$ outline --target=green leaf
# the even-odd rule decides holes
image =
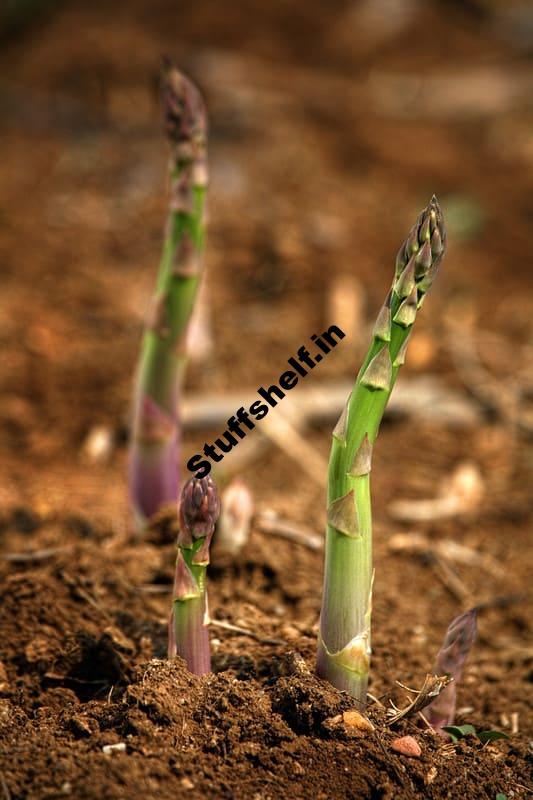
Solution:
[[[509,739],[509,736],[505,733],[500,731],[492,730],[488,730],[486,731],[482,731],[476,734],[479,740],[484,743],[501,739]]]
[[[458,740],[463,738],[468,735],[477,735],[476,730],[474,726],[470,724],[466,724],[461,726],[445,726],[441,729],[447,732],[451,737],[453,742],[457,742]]]
[[[501,793],[498,793],[496,796],[495,800],[507,800],[507,796]]]

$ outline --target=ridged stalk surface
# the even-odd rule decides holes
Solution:
[[[204,244],[205,200],[207,185],[206,140],[206,114],[203,101],[195,86],[171,66],[167,65],[162,83],[167,135],[171,145],[170,174],[171,195],[169,216],[154,298],[143,338],[134,394],[132,433],[129,467],[130,498],[137,527],[142,528],[145,522],[165,504],[177,502],[179,490],[179,399],[185,364],[187,331],[201,276]]]
[[[366,700],[371,648],[370,631],[373,575],[372,556],[372,518],[370,488],[372,452],[383,414],[405,356],[407,343],[416,315],[435,276],[444,252],[446,235],[440,208],[434,196],[427,208],[422,212],[398,254],[392,287],[375,323],[372,341],[345,408],[333,432],[328,475],[327,519],[324,580],[316,672],[338,688],[347,692],[363,704]]]
[[[211,663],[208,627],[209,623],[206,584],[206,576],[211,541],[220,510],[220,502],[216,486],[211,477],[199,479],[193,477],[183,486],[179,509],[179,533],[177,541],[177,554],[171,613],[169,622],[168,655],[170,659],[177,654],[183,658],[192,674],[202,675],[210,671]]]

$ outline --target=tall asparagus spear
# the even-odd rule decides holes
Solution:
[[[344,410],[333,432],[328,475],[327,523],[324,582],[317,660],[318,674],[364,703],[366,698],[370,653],[370,624],[373,574],[372,563],[372,528],[370,490],[370,475],[373,447],[384,411],[400,368],[404,361],[408,339],[417,314],[434,279],[444,252],[446,236],[442,213],[434,196],[416,222],[398,253],[392,287],[375,323],[372,342]]]
[[[171,146],[170,171],[171,194],[169,215],[152,310],[144,334],[134,396],[132,436],[129,470],[130,495],[136,521],[139,527],[164,504],[177,501],[179,488],[178,467],[178,403],[186,356],[186,334],[200,279],[204,241],[204,208],[207,183],[206,144],[206,113],[203,101],[196,87],[169,62],[164,62],[162,92],[167,136]]]
[[[210,671],[211,665],[209,640],[207,627],[208,621],[207,593],[205,583],[207,566],[209,562],[209,549],[216,522],[220,512],[220,503],[216,485],[210,476],[201,479],[192,478],[183,486],[179,509],[179,533],[177,541],[178,552],[176,563],[173,599],[169,625],[168,658],[178,654],[185,660],[190,671],[201,676]]]

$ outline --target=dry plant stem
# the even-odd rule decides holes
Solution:
[[[420,691],[411,689],[396,681],[399,686],[415,696],[404,709],[397,709],[391,701],[392,708],[388,709],[389,725],[394,724],[403,718],[419,713],[438,698],[451,684],[452,678],[446,675],[427,674],[422,687]],[[428,723],[424,716],[424,721],[427,725]]]
[[[208,628],[209,623],[206,584],[206,569],[209,562],[209,550],[212,537],[220,510],[220,503],[216,486],[211,477],[200,479],[192,478],[184,485],[181,497],[179,515],[179,533],[177,543],[178,550],[175,575],[172,608],[169,622],[168,639],[168,658],[178,654],[185,660],[190,671],[198,675],[206,674],[211,668],[211,661]]]
[[[477,405],[462,392],[453,390],[437,377],[426,375],[404,379],[391,397],[386,409],[386,415],[421,419],[456,428],[475,427],[482,421]],[[325,423],[337,418],[354,383],[346,380],[328,382],[299,388],[298,401],[288,396],[284,399],[285,407],[282,414],[290,420],[298,419],[298,429],[300,433],[309,425]],[[186,429],[197,430],[216,427],[224,423],[240,404],[248,407],[255,399],[255,393],[242,390],[238,393],[188,393],[183,403],[183,423]],[[239,446],[240,451],[252,439],[246,439]],[[227,457],[235,460],[236,449]]]
[[[252,638],[263,644],[285,645],[286,643],[284,640],[280,639],[262,636],[259,632],[251,630],[235,625],[224,620],[211,620],[209,625],[231,632]]]
[[[258,513],[255,520],[257,527],[261,532],[280,537],[308,548],[314,551],[320,551],[324,549],[324,538],[322,534],[318,534],[306,527],[297,523],[279,517],[276,512],[268,509]]]
[[[163,82],[163,96],[167,133],[172,149],[170,165],[171,196],[169,217],[152,309],[143,338],[134,399],[132,435],[129,470],[131,502],[138,529],[163,505],[177,501],[179,485],[178,468],[178,439],[179,421],[177,408],[185,364],[187,330],[200,280],[204,242],[204,205],[207,183],[206,152],[206,115],[203,101],[197,89],[172,66],[166,64]]]
[[[370,628],[372,585],[372,525],[370,491],[370,477],[372,450],[386,406],[400,368],[404,361],[407,343],[416,315],[435,276],[444,251],[445,231],[440,208],[434,196],[427,208],[422,212],[398,254],[392,287],[374,326],[372,342],[345,408],[334,430],[329,464],[324,584],[318,647],[317,672],[339,689],[344,690],[361,702],[365,703],[370,659]]]

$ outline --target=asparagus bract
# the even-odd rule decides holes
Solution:
[[[370,490],[372,451],[385,408],[405,356],[408,339],[417,313],[435,277],[444,252],[446,236],[442,213],[434,196],[414,225],[398,254],[392,287],[378,316],[373,331],[373,339],[344,410],[333,432],[328,474],[327,520],[324,581],[318,648],[317,673],[364,703],[366,698],[370,653],[370,623],[373,573],[372,566],[372,528]]]
[[[220,503],[216,486],[211,477],[199,479],[193,477],[183,486],[179,510],[179,533],[177,541],[178,552],[176,562],[172,607],[169,624],[168,658],[178,654],[185,660],[190,671],[199,675],[209,672],[211,667],[210,649],[207,625],[208,621],[207,593],[205,583],[207,566],[209,562],[209,549],[216,522],[220,512]]]
[[[204,241],[204,207],[207,184],[206,145],[206,113],[203,101],[196,87],[170,64],[166,63],[163,78],[163,99],[167,136],[171,146],[170,173],[171,193],[169,215],[152,310],[144,333],[135,390],[129,472],[131,502],[139,527],[164,504],[177,501],[179,488],[178,457],[178,403],[186,356],[186,334],[200,279]]]

